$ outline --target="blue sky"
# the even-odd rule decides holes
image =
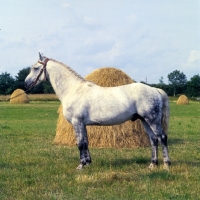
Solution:
[[[62,62],[68,65],[84,77],[95,69],[103,67],[113,67],[121,69],[132,78],[138,82],[147,80],[148,83],[158,83],[161,76],[163,76],[165,82],[168,82],[167,75],[175,70],[179,70],[185,74],[188,80],[193,76],[200,73],[200,0],[170,0],[166,1],[154,0],[149,1],[145,0],[47,0],[9,0],[1,2],[0,11],[1,15],[0,20],[0,55],[1,59],[0,68],[0,73],[7,72],[14,76],[22,69],[35,63],[38,59],[38,52],[42,52],[46,56]]]

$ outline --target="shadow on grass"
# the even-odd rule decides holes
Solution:
[[[175,161],[174,160],[172,164],[174,164],[171,166],[185,165],[189,166],[190,167],[199,167],[200,165],[200,161],[189,161],[185,160],[187,161],[184,161],[180,160],[182,161],[176,160]]]
[[[0,165],[0,169],[14,169],[16,167],[12,164],[6,163],[5,162],[1,162]]]
[[[113,161],[113,165],[133,165],[134,163],[137,164],[144,164],[144,165],[149,163],[150,161],[150,159],[145,158],[141,158],[135,157],[137,158],[127,159],[115,159],[117,160]]]
[[[169,139],[168,142],[168,146],[172,146],[178,144],[184,144],[185,142],[185,140],[183,139],[173,138],[175,139]]]
[[[148,165],[150,162],[150,157],[149,159],[145,158],[140,158],[136,157],[136,158],[129,159],[123,158],[125,159],[121,158],[117,158],[114,160],[109,160],[109,159],[107,160],[103,159],[105,160],[100,160],[97,162],[101,165],[100,166],[104,167],[108,167],[112,166],[114,167],[121,168],[125,166],[133,166],[135,164],[144,165],[148,166]]]
[[[159,171],[155,170],[157,171],[152,171],[147,175],[146,174],[144,175],[146,179],[147,176],[151,181],[152,180],[156,179],[157,180],[168,181],[172,181],[176,179],[177,177],[177,175],[171,174],[169,171],[165,170]]]

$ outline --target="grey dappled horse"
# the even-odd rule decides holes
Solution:
[[[84,79],[69,67],[59,62],[52,59],[49,59],[41,54],[39,54],[39,61],[34,64],[31,69],[29,74],[24,81],[27,87],[32,87],[47,79],[50,81],[58,97],[62,104],[64,117],[72,124],[76,134],[77,143],[80,153],[80,163],[77,169],[82,169],[84,165],[87,165],[91,163],[91,159],[88,147],[88,140],[87,136],[86,125],[113,125],[120,124],[128,120],[133,120],[140,119],[144,126],[146,132],[149,136],[152,148],[152,155],[151,162],[149,167],[151,168],[158,164],[158,142],[161,143],[164,161],[164,165],[166,168],[171,164],[168,154],[167,136],[164,129],[168,128],[169,111],[168,98],[164,91],[140,83],[136,83],[115,87],[101,87],[91,82]],[[162,124],[166,127],[163,129]]]

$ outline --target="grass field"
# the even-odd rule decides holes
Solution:
[[[90,152],[94,162],[89,166],[80,171],[76,170],[79,160],[79,153],[76,147],[57,146],[52,143],[55,135],[57,117],[57,110],[60,104],[58,101],[39,102],[31,101],[31,104],[15,105],[0,101],[0,199],[29,199],[52,200],[67,199],[72,200],[83,199],[116,200],[121,199],[125,200],[132,199],[199,199],[200,187],[200,109],[200,103],[196,102],[186,106],[179,106],[172,102],[170,104],[171,115],[170,119],[169,140],[169,151],[172,165],[169,171],[163,170],[161,151],[159,147],[159,167],[151,171],[147,168],[150,162],[151,148],[123,149],[103,149],[91,148]]]
[[[28,94],[28,97],[30,101],[58,101],[58,96],[57,98],[56,94]],[[1,101],[3,102],[8,101],[11,95],[0,95],[0,103]]]

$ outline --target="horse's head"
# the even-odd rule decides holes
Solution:
[[[39,84],[40,83],[45,80],[46,80],[46,65],[49,59],[41,54],[39,52],[39,59],[37,63],[31,67],[30,73],[28,75],[25,80],[25,86],[28,88],[32,87]]]

